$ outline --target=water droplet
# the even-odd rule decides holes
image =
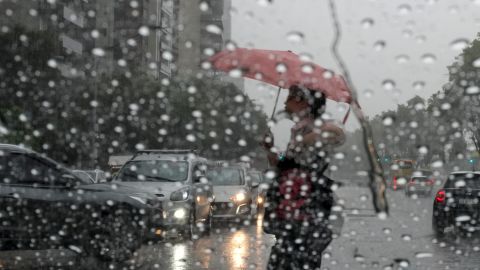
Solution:
[[[407,269],[410,265],[410,264],[409,260],[405,259],[394,259],[395,263],[402,268],[399,269]]]
[[[363,91],[363,93],[366,98],[370,98],[373,97],[374,93],[374,91],[370,89],[367,89]]]
[[[428,258],[433,257],[433,254],[432,253],[424,252],[418,252],[420,253],[416,253],[415,256],[417,258]]]
[[[268,179],[274,179],[276,177],[276,173],[272,170],[268,170],[265,174],[265,177]]]
[[[428,53],[421,56],[421,58],[422,62],[426,64],[432,64],[436,62],[436,56],[432,54]]]
[[[27,120],[27,118],[25,114],[21,113],[19,116],[19,120],[22,122],[26,122]]]
[[[385,90],[392,90],[394,89],[396,85],[394,81],[390,79],[389,79],[382,81],[382,85]]]
[[[388,216],[386,212],[381,212],[377,214],[377,217],[382,220],[385,220]]]
[[[421,35],[416,37],[416,42],[420,44],[424,43],[426,40],[426,36]]]
[[[427,146],[419,146],[417,149],[419,153],[424,155],[428,153],[429,150]]]
[[[231,77],[238,78],[242,77],[242,73],[243,74],[241,70],[239,69],[233,69],[229,71],[229,76]]]
[[[382,120],[383,125],[386,126],[391,126],[395,121],[393,117],[391,116],[385,116]]]
[[[477,86],[469,86],[466,90],[466,94],[471,95],[475,95],[480,93],[480,88]]]
[[[407,63],[410,59],[411,58],[407,55],[397,55],[395,59],[397,63],[402,64]]]
[[[337,159],[344,159],[345,158],[345,154],[341,152],[337,152],[339,153],[335,153],[334,158]]]
[[[138,30],[138,33],[142,36],[149,36],[150,32],[150,31],[149,27],[145,26],[141,26]]]
[[[58,65],[55,59],[49,59],[47,63],[48,66],[52,68],[56,68]]]
[[[192,110],[192,116],[198,118],[202,117],[202,112],[198,110],[194,110],[193,112]]]
[[[303,42],[304,38],[304,34],[302,32],[296,31],[292,31],[288,33],[287,32],[286,40],[292,43],[299,43]]]
[[[452,50],[460,51],[464,49],[468,46],[469,42],[469,40],[462,38],[460,38],[455,40],[450,43],[450,46]]]
[[[104,50],[101,48],[95,48],[92,50],[92,54],[95,54],[93,55],[101,57],[105,56],[105,50]]]
[[[162,58],[168,61],[172,61],[173,59],[173,54],[169,51],[164,51],[162,54]]]
[[[106,203],[107,205],[112,206],[114,205],[114,202],[111,200],[107,200]]]
[[[133,111],[138,111],[139,109],[139,105],[135,103],[131,103],[133,104],[129,104],[129,109]]]
[[[375,51],[379,51],[383,50],[386,46],[386,42],[382,40],[375,42],[373,47]]]
[[[414,82],[412,86],[413,86],[414,90],[418,90],[416,91],[422,90],[425,86],[425,82],[421,81],[417,81],[415,82]]]
[[[407,234],[405,234],[401,236],[401,239],[404,241],[411,241],[412,239],[411,235]]]
[[[359,254],[356,254],[354,257],[355,261],[360,262],[364,262],[366,260],[365,257]]]
[[[287,66],[285,64],[281,63],[279,63],[278,65],[277,63],[276,70],[277,72],[281,73],[285,73],[287,70]]]
[[[473,64],[473,67],[479,68],[480,66],[480,58],[477,58],[477,59],[473,61],[472,66]]]
[[[208,2],[202,1],[199,5],[200,10],[204,12],[208,11],[209,7],[209,4],[207,3]]]
[[[323,72],[322,76],[326,79],[331,79],[333,77],[334,73],[332,71],[328,70],[327,70]]]
[[[440,160],[432,162],[431,167],[436,168],[442,168],[443,166],[443,162]]]
[[[303,73],[309,74],[313,73],[314,69],[313,65],[309,64],[304,64],[306,65],[302,65],[301,69]]]
[[[361,25],[364,29],[368,29],[371,28],[374,24],[374,20],[371,18],[365,18],[361,21]]]
[[[366,194],[362,194],[361,196],[360,194],[360,200],[363,201],[367,201],[368,197]]]
[[[236,95],[234,98],[235,102],[240,103],[242,103],[244,100],[244,96],[242,95]]]
[[[247,143],[244,139],[240,139],[238,142],[238,145],[244,147],[248,144]]]
[[[384,228],[383,231],[384,234],[391,234],[392,230],[389,228]]]
[[[100,37],[100,32],[98,30],[94,29],[95,30],[92,30],[90,34],[91,34],[92,38],[96,39]]]
[[[218,26],[214,24],[210,24],[208,25],[207,25],[205,29],[206,29],[206,31],[210,33],[219,35],[222,34],[222,29]]]
[[[119,59],[117,62],[118,65],[122,67],[125,67],[127,64],[126,60],[122,59]]]
[[[140,151],[145,149],[145,145],[141,143],[137,143],[135,146],[135,149]]]
[[[457,216],[455,219],[456,222],[463,222],[471,220],[471,217],[468,215],[459,215],[461,216]]]
[[[230,51],[232,51],[236,49],[237,47],[236,43],[232,41],[228,41],[225,45],[226,49]]]
[[[195,142],[196,140],[196,139],[195,135],[191,134],[189,134],[186,136],[186,140],[191,142]]]
[[[313,62],[313,56],[311,54],[307,53],[300,53],[299,55],[299,59],[304,62]]]
[[[406,4],[401,4],[403,5],[400,5],[397,9],[399,15],[409,15],[407,14],[411,13],[412,9],[410,5]]]

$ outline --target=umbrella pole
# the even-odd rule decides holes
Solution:
[[[276,97],[274,106],[270,120],[273,120],[275,114],[278,101],[281,89],[281,87],[279,87],[277,92],[277,96]]]

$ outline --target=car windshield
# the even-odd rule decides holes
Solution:
[[[415,177],[411,179],[413,182],[418,183],[424,183],[429,181],[430,180],[426,177]]]
[[[480,189],[480,175],[476,174],[464,174],[460,175],[450,175],[445,185],[445,188],[451,188]]]
[[[119,172],[116,180],[125,182],[138,181],[167,182],[179,182],[187,180],[189,166],[187,161],[154,160],[136,160],[126,163],[125,165]]]
[[[83,182],[88,183],[95,183],[94,178],[92,178],[92,175],[84,171],[73,171],[72,173],[83,181]]]
[[[207,171],[207,176],[208,180],[213,184],[211,185],[226,186],[234,186],[243,185],[244,183],[244,179],[243,181],[241,170],[236,168],[228,168],[219,167],[215,168],[212,168]]]

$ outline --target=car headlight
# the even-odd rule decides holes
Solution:
[[[242,192],[239,192],[233,196],[232,195],[231,200],[235,201],[236,202],[241,202],[245,201],[246,197],[246,195],[244,191],[240,191]]]
[[[170,200],[173,201],[184,201],[188,199],[190,194],[190,192],[188,188],[184,188],[176,191],[172,193],[171,192]]]

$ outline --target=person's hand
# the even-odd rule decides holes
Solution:
[[[274,145],[274,140],[273,133],[269,130],[264,136],[262,141],[261,144],[264,149],[270,151],[270,150]]]

